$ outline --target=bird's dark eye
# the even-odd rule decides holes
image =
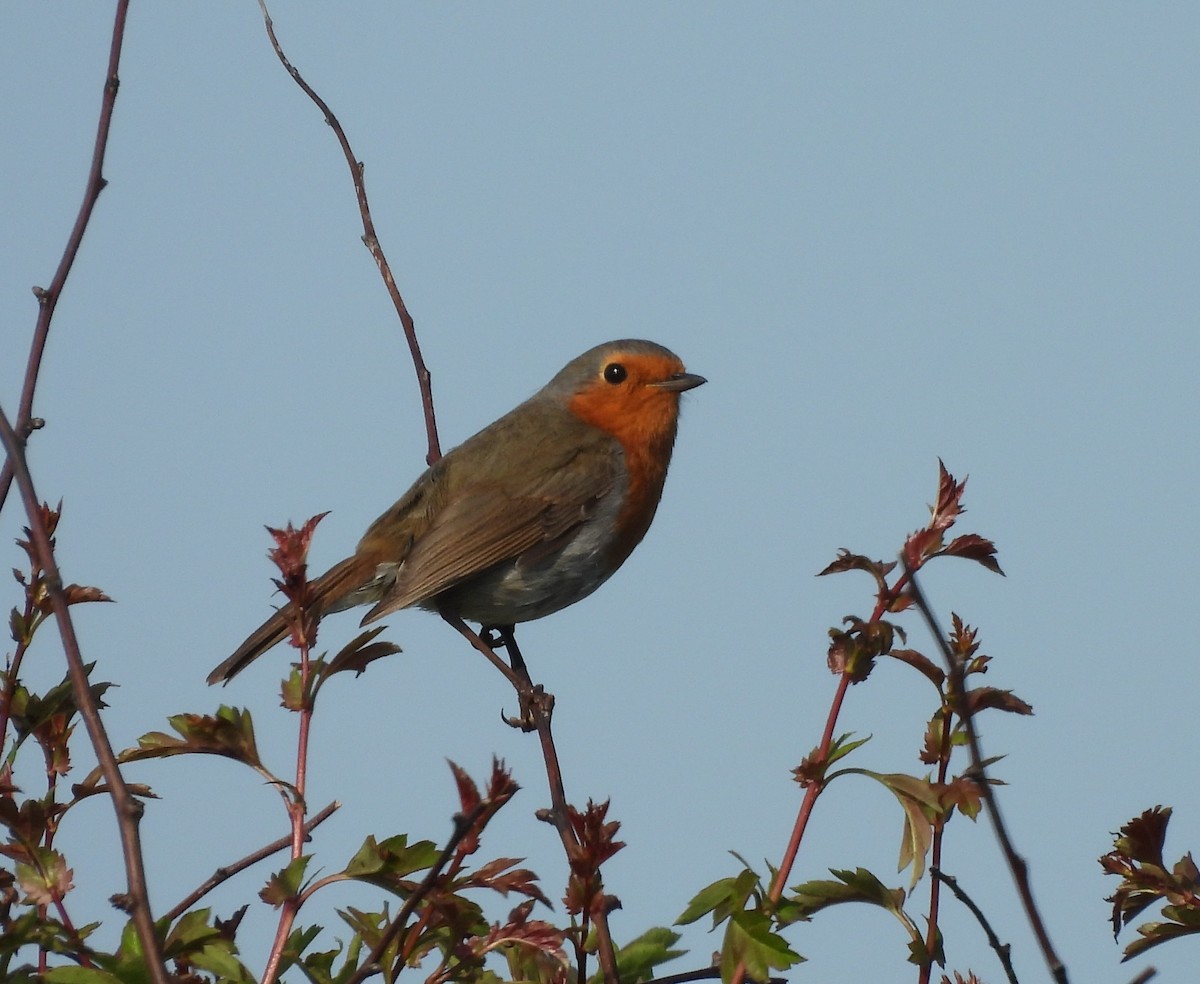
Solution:
[[[610,363],[604,368],[603,375],[605,380],[611,384],[619,384],[627,378],[627,370],[621,363]]]

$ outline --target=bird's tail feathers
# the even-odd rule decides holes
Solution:
[[[355,555],[337,564],[311,584],[317,618],[347,606],[342,603],[375,577],[376,565],[372,560]],[[291,631],[292,605],[289,603],[278,610],[247,638],[233,654],[214,669],[207,678],[209,684],[226,683],[258,657],[288,637]]]

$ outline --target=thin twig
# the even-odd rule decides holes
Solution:
[[[399,291],[375,229],[369,206],[363,173],[363,165],[356,157],[340,122],[327,104],[306,81],[285,55],[275,33],[273,22],[264,0],[258,0],[265,26],[275,54],[290,76],[324,115],[326,122],[333,130],[351,172],[363,227],[362,239],[375,261],[402,324],[416,374],[422,402],[427,439],[426,464],[431,465],[441,457],[432,392],[431,375],[423,360],[413,320]]]
[[[466,814],[456,814],[454,818],[454,830],[448,843],[420,883],[407,898],[396,916],[384,931],[367,958],[344,984],[359,984],[369,977],[382,972],[381,960],[386,952],[406,926],[408,920],[417,907],[433,889],[445,866],[453,857],[460,843],[490,806],[486,801],[481,801]]]
[[[901,560],[910,578],[909,592],[921,612],[947,663],[949,674],[949,691],[956,704],[955,711],[964,725],[972,762],[970,774],[975,781],[986,804],[996,837],[1012,873],[1021,901],[1050,973],[1057,984],[1068,984],[1067,969],[1057,955],[1033,896],[1027,863],[1015,850],[1000,812],[997,800],[986,774],[981,748],[965,686],[965,669],[962,660],[957,657],[944,636],[913,571],[909,570],[902,554]]]
[[[984,932],[989,944],[996,953],[1003,967],[1010,984],[1018,984],[1018,980],[1011,961],[1011,946],[1000,941],[983,912],[970,896],[963,890],[954,876],[948,875],[937,866],[931,866],[929,870],[933,878],[946,885],[959,901],[963,903],[976,918]]]
[[[79,249],[98,197],[107,183],[103,175],[103,166],[119,82],[118,72],[129,0],[118,0],[116,10],[95,142],[83,199],[72,230],[49,287],[33,287],[39,306],[39,311],[31,346],[14,430],[23,443],[36,427],[32,414],[35,391],[52,318]],[[13,463],[10,458],[0,470],[0,510],[2,510],[13,478]]]
[[[799,849],[808,822],[816,802],[825,787],[822,781],[814,781],[808,786],[787,847],[769,891],[769,897],[772,903],[778,903],[782,897]],[[826,724],[816,756],[818,761],[823,761],[827,758],[841,707],[851,682],[850,674],[842,673],[827,718]]]
[[[231,864],[217,868],[209,878],[175,906],[161,917],[168,922],[172,922],[192,907],[206,895],[225,881],[258,862],[290,846],[293,839],[290,833]],[[306,837],[318,826],[340,808],[340,803],[333,801],[311,818],[303,825]]]
[[[25,459],[23,443],[0,408],[0,441],[4,446],[28,516],[31,538],[44,574],[44,583],[57,621],[75,700],[107,783],[116,813],[126,872],[129,910],[154,984],[169,984],[150,908],[139,832],[142,804],[128,791],[93,696],[48,533],[44,527],[38,498]]]
[[[716,979],[721,977],[720,967],[714,966],[708,968],[661,977],[653,979],[645,984],[689,984],[693,981]],[[758,984],[786,984],[786,978],[771,977]]]
[[[460,618],[443,613],[443,618],[499,669],[515,688],[521,708],[521,720],[524,730],[537,730],[543,754],[552,806],[546,815],[558,832],[568,859],[578,851],[580,844],[570,821],[561,770],[551,726],[554,703],[554,696],[532,682],[511,632],[500,631],[513,664],[512,668],[476,633]],[[605,981],[609,984],[617,984],[619,977],[614,946],[608,924],[607,913],[601,910],[591,914],[597,938],[597,955]],[[583,975],[583,959],[578,970]]]
[[[1131,980],[1129,984],[1145,984],[1157,975],[1157,969],[1153,967],[1147,967]]]
[[[926,958],[919,967],[918,984],[928,984],[931,978],[935,952],[940,935],[939,917],[940,903],[940,882],[935,878],[930,883],[926,938],[925,942]],[[939,750],[939,760],[937,782],[940,786],[945,783],[948,775],[952,745],[952,724],[951,713],[943,713]],[[946,816],[938,816],[933,822],[930,855],[930,869],[935,870],[940,866],[944,842]]]

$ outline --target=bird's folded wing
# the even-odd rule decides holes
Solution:
[[[364,624],[429,598],[470,577],[542,545],[551,544],[585,521],[614,486],[616,470],[609,454],[588,462],[589,467],[566,467],[557,469],[516,498],[498,486],[483,485],[456,497],[439,511],[431,526],[417,539],[397,573],[394,585],[364,619]]]

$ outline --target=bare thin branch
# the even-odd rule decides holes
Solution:
[[[117,818],[126,870],[129,910],[146,957],[148,970],[154,984],[169,984],[150,908],[139,832],[142,804],[128,791],[92,693],[50,539],[43,524],[37,494],[25,460],[23,443],[0,408],[0,441],[4,446],[27,513],[32,542],[35,546],[59,629],[75,700],[109,789]]]
[[[1018,980],[1011,962],[1011,945],[1002,943],[996,935],[985,915],[971,897],[963,890],[954,876],[948,875],[936,866],[930,866],[930,873],[937,881],[946,885],[959,901],[963,903],[976,918],[984,932],[989,944],[996,953],[1003,967],[1010,984],[1018,984]]]
[[[290,846],[294,840],[290,833],[282,837],[231,864],[217,868],[211,876],[191,893],[162,916],[169,922],[172,922],[191,908],[206,895],[225,881],[258,862]],[[311,835],[312,830],[329,818],[341,805],[336,801],[329,804],[304,823],[305,836]]]
[[[49,287],[33,289],[39,305],[39,312],[29,355],[14,431],[23,443],[37,426],[32,415],[35,390],[52,318],[79,249],[99,195],[107,183],[103,175],[103,166],[119,83],[118,72],[129,0],[117,0],[116,9],[96,137],[83,199],[72,230]],[[11,457],[0,470],[0,510],[2,510],[14,475]]]
[[[542,686],[533,684],[510,628],[497,630],[511,661],[511,668],[480,635],[469,628],[462,619],[443,613],[443,618],[499,669],[516,689],[521,711],[519,719],[506,721],[527,731],[537,730],[542,749],[551,800],[551,808],[545,815],[558,832],[568,859],[578,852],[580,843],[570,822],[561,769],[551,728],[551,723],[555,699]],[[608,924],[606,911],[591,913],[597,940],[597,955],[606,984],[620,984],[614,946]],[[584,959],[579,960],[580,977],[585,978]]]
[[[955,711],[962,722],[967,736],[972,764],[970,774],[977,783],[991,819],[996,837],[1012,873],[1021,901],[1050,973],[1057,984],[1068,984],[1067,969],[1057,955],[1033,895],[1027,863],[1015,850],[999,809],[997,799],[987,778],[981,747],[965,688],[965,668],[963,662],[954,652],[942,632],[913,572],[901,556],[910,580],[909,590],[939,647],[949,669],[949,690],[956,703]]]
[[[431,375],[423,360],[413,320],[399,291],[374,226],[365,186],[363,164],[356,157],[340,122],[325,101],[306,81],[286,56],[277,38],[271,16],[264,0],[258,0],[269,38],[276,56],[292,78],[322,113],[335,134],[351,172],[363,227],[362,239],[376,263],[403,327],[416,374],[421,395],[427,438],[427,464],[431,465],[441,457],[432,392]]]

